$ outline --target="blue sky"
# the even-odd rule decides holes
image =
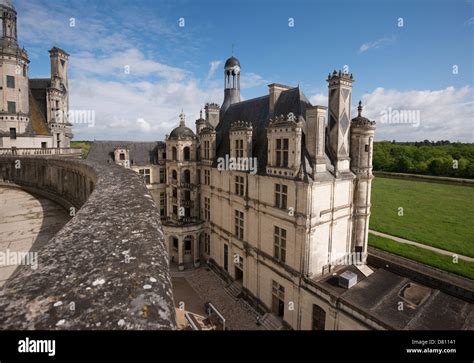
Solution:
[[[207,101],[222,102],[222,65],[234,48],[234,55],[239,58],[242,68],[242,97],[246,99],[266,94],[268,84],[274,82],[300,86],[314,104],[327,104],[327,88],[325,80],[330,71],[348,66],[355,77],[353,102],[363,99],[366,115],[378,121],[386,110],[419,112],[419,121],[404,124],[380,121],[376,139],[418,140],[423,139],[445,139],[473,142],[473,42],[474,18],[472,1],[301,1],[149,1],[145,0],[59,1],[16,0],[15,4],[19,19],[19,39],[30,55],[30,77],[43,77],[49,74],[48,49],[55,45],[63,48],[71,54],[70,69],[71,110],[94,110],[95,125],[74,125],[76,139],[120,139],[151,140],[162,139],[177,123],[181,107],[186,111],[188,125],[192,126],[199,113],[199,108]],[[75,27],[70,27],[70,18],[75,18]],[[184,27],[179,26],[180,17],[184,19]],[[459,72],[453,75],[453,66],[457,66]],[[130,74],[124,72],[124,66],[129,66]],[[403,27],[399,27],[399,18],[403,18]]]

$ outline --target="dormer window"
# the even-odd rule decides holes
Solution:
[[[204,158],[205,160],[209,160],[210,158],[210,142],[208,141],[204,141],[203,146],[204,154]]]
[[[235,140],[235,157],[238,158],[243,158],[244,156],[244,140],[240,139],[239,140]]]
[[[271,119],[267,128],[268,148],[267,152],[268,158],[266,170],[268,174],[286,177],[293,177],[297,174],[301,164],[301,152],[303,132],[303,121],[302,117],[296,117],[292,112],[285,116],[281,115]]]
[[[230,135],[229,133],[230,141],[229,139],[231,148],[230,153],[234,159],[252,158],[252,141],[253,127],[250,122],[242,121],[236,121],[231,124]]]
[[[275,150],[276,154],[276,166],[279,167],[288,167],[288,161],[289,143],[289,139],[287,138],[279,138],[281,139],[276,139],[276,146]]]
[[[125,154],[124,153],[120,153],[119,156],[119,160],[124,161],[125,159]]]

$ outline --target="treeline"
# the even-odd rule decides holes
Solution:
[[[464,178],[474,178],[474,144],[458,143],[451,143],[448,141],[441,141],[433,142],[426,140],[421,142],[405,143],[391,141],[375,142],[374,147],[373,166],[375,171],[382,171],[442,176]]]

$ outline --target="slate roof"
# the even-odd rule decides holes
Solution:
[[[94,141],[89,152],[87,159],[90,160],[102,163],[114,163],[114,150],[117,148],[125,148],[129,150],[130,156],[130,161],[132,166],[134,165],[143,166],[158,163],[158,149],[165,148],[165,142],[144,142],[122,141]]]
[[[171,132],[169,136],[169,139],[190,138],[195,138],[196,136],[194,132],[189,128],[185,126],[179,126],[174,129]]]
[[[231,124],[235,121],[246,121],[251,123],[253,127],[252,146],[252,153],[253,157],[257,157],[258,165],[258,174],[266,175],[267,153],[267,147],[266,128],[271,117],[282,115],[286,115],[291,112],[297,117],[301,116],[304,117],[306,110],[312,106],[299,87],[294,87],[281,93],[275,105],[275,110],[273,114],[269,114],[269,95],[264,96],[232,104],[225,113],[216,128],[217,136],[217,147],[216,154],[217,158],[230,154],[230,148],[229,133]],[[304,145],[303,147],[303,167],[307,176],[311,167],[308,154]]]
[[[46,121],[47,109],[47,103],[46,98],[47,94],[47,90],[51,85],[51,79],[47,78],[43,79],[29,79],[29,87],[32,94],[39,108],[39,110],[42,114]]]
[[[232,56],[228,59],[227,60],[225,64],[224,68],[231,67],[235,65],[241,66],[240,65],[240,63],[238,59]]]
[[[30,115],[30,125],[33,132],[37,135],[51,135],[51,134],[48,128],[46,119],[39,106],[30,89],[29,95]]]

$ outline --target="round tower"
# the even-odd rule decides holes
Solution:
[[[222,117],[231,104],[235,103],[240,102],[240,63],[238,59],[232,56],[226,62],[224,68],[224,100],[220,110],[220,120]]]
[[[362,104],[359,100],[358,112],[358,116],[351,121],[351,138],[350,146],[351,168],[352,172],[356,175],[354,189],[354,203],[353,244],[355,252],[361,252],[366,253],[367,249],[368,232],[371,203],[371,185],[373,177],[372,171],[373,145],[375,129],[375,121],[372,121],[362,116]]]
[[[163,221],[163,229],[168,238],[168,245],[171,262],[178,264],[178,269],[183,270],[188,263],[198,268],[200,261],[199,239],[202,231],[202,222],[200,218],[200,195],[199,188],[200,178],[197,154],[198,146],[198,139],[193,131],[185,125],[185,114],[181,112],[179,126],[173,129],[166,141],[167,157],[166,165],[167,171],[167,198],[168,218]]]
[[[203,119],[202,111],[201,109],[199,119],[197,119],[195,123],[196,125],[196,134],[200,135],[201,130],[207,126],[207,123],[205,119]]]
[[[17,134],[24,133],[29,120],[29,98],[28,75],[28,65],[29,61],[27,53],[24,49],[20,48],[17,42],[17,14],[10,0],[0,0],[1,33],[0,44],[0,118],[0,131],[8,131],[13,128]]]

